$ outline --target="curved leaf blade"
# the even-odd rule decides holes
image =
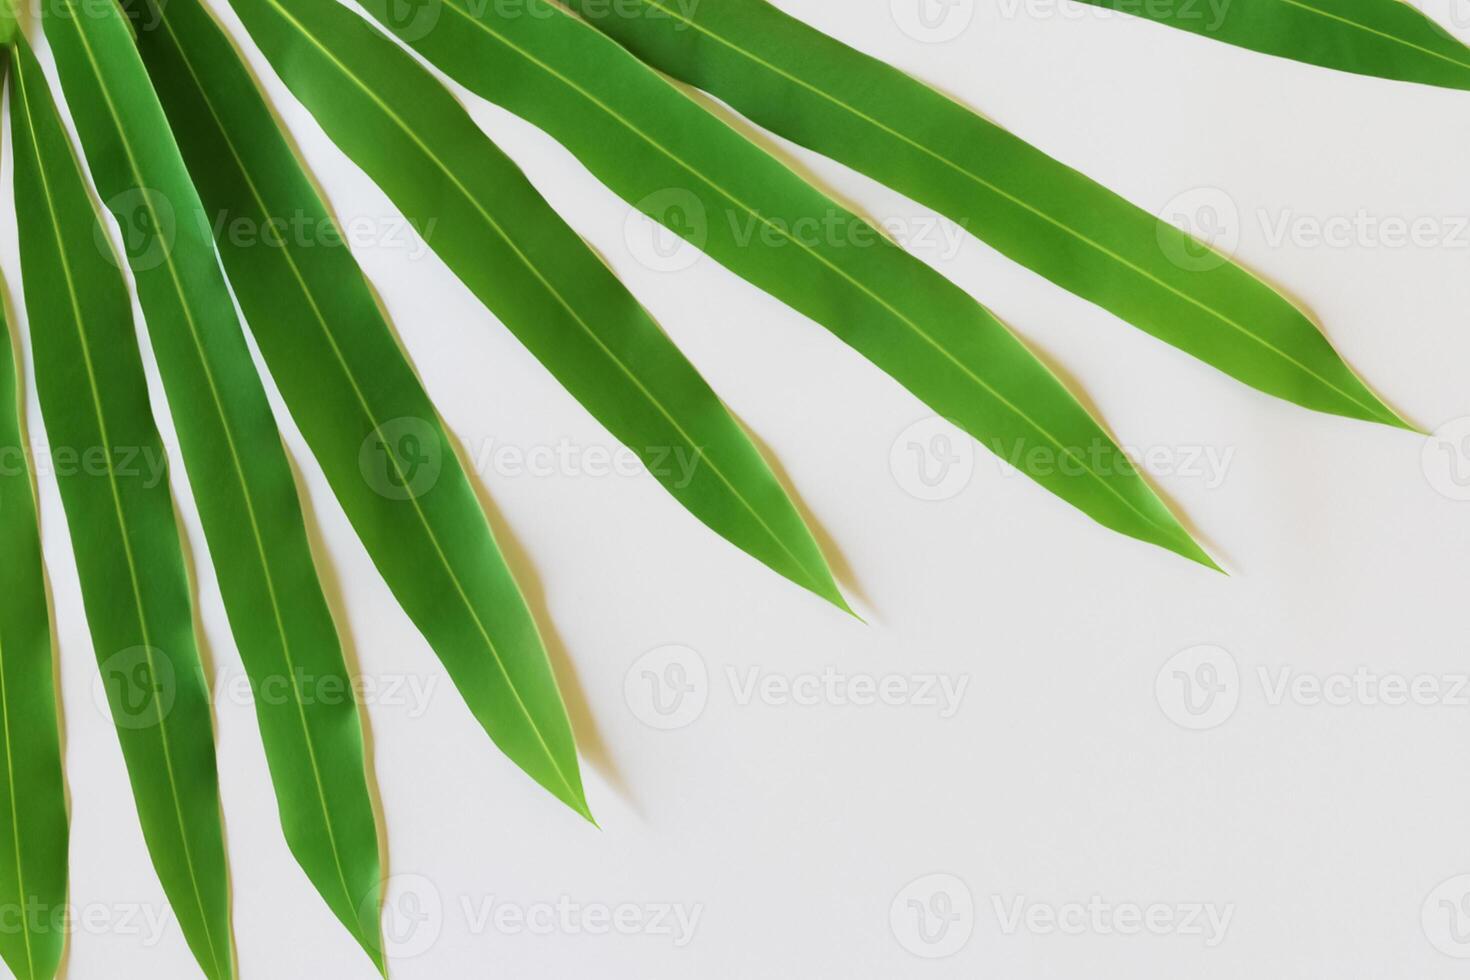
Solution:
[[[34,489],[25,453],[28,444],[21,419],[17,367],[0,295],[0,457],[8,462],[0,468],[0,546],[6,557],[0,565],[0,757],[4,763],[0,783],[0,906],[12,913],[11,926],[0,932],[0,956],[19,980],[46,980],[57,974],[66,934],[52,925],[66,904],[69,830],[59,739],[52,639]],[[6,54],[0,50],[0,81],[4,78]]]
[[[1362,384],[1301,309],[1240,266],[922,83],[813,29],[762,0],[724,0],[683,11],[671,0],[636,0],[649,16],[617,16],[595,0],[571,0],[570,6],[660,70],[710,92],[771,131],[848,165],[949,217],[1017,262],[1246,384],[1307,407],[1360,419],[1405,425]]]
[[[158,8],[158,29],[140,34],[140,46],[155,78],[220,238],[221,254],[256,340],[287,402],[351,522],[396,597],[441,657],[475,716],[517,765],[578,812],[588,816],[569,722],[537,629],[432,405],[394,339],[359,269],[229,41],[199,4],[175,0]],[[322,241],[303,243],[286,234],[272,241],[223,233],[240,221],[261,231],[289,219],[317,229]],[[418,442],[411,451],[404,448],[405,437]]]
[[[1106,433],[1056,378],[994,317],[959,288],[839,206],[702,107],[609,38],[565,10],[542,0],[513,15],[474,9],[464,0],[446,0],[432,29],[395,17],[389,0],[364,0],[371,13],[452,78],[551,134],[617,194],[691,241],[740,276],[827,327],[943,415],[988,445],[1017,446],[1021,470],[1104,525],[1214,567]],[[808,236],[800,231],[814,222],[842,234]],[[687,205],[668,209],[671,194]]]
[[[96,462],[58,474],[89,626],[150,855],[192,951],[208,977],[224,980],[232,976],[227,881],[209,700],[193,629],[191,600],[160,441],[152,420],[127,291],[118,268],[98,245],[105,241],[80,170],[37,63],[21,41],[12,98],[17,215],[24,286],[43,418],[51,444]]]
[[[366,782],[361,719],[354,699],[346,697],[308,697],[302,689],[345,692],[353,690],[340,645],[311,565],[299,561],[290,568],[297,577],[282,592],[294,595],[300,615],[281,620],[276,640],[260,635],[240,647],[256,698],[256,710],[285,834],[291,851],[328,906],[381,971],[384,957],[378,920],[380,867],[376,823]],[[193,73],[204,70],[217,98],[240,103],[255,96],[252,82],[223,34],[199,6],[180,0],[146,11],[151,28],[138,33],[138,46],[165,109],[187,112],[204,94],[205,81]],[[268,585],[282,550],[308,553],[300,514],[274,529],[271,564],[256,549]],[[173,118],[173,131],[185,149],[208,139],[197,117]],[[261,118],[242,121],[235,130],[259,142],[275,134],[275,124],[261,104]],[[230,159],[206,143],[203,152],[211,158],[207,167],[196,166],[195,173],[227,172]],[[253,469],[260,454],[247,452]],[[188,36],[188,56],[180,36]],[[294,627],[288,642],[286,622]]]
[[[336,628],[319,584],[294,479],[215,253],[200,203],[122,15],[110,3],[93,10],[70,5],[47,10],[46,28],[99,192],[130,238],[141,228],[143,250],[129,258],[233,634],[246,668],[290,846],[335,913],[371,955],[377,948],[377,836],[363,769],[360,720],[354,699],[313,697],[304,690],[308,681],[351,691]]]
[[[549,206],[511,160],[499,151],[437,80],[357,15],[331,3],[276,4],[273,0],[242,0],[234,5],[278,72],[331,136],[420,227],[432,229],[427,241],[464,282],[597,420],[643,459],[650,473],[703,523],[793,582],[847,609],[816,541],[765,462],[709,386],[599,258]]]
[[[1078,0],[1100,7],[1107,7],[1213,39],[1266,54],[1356,74],[1455,89],[1470,90],[1470,48],[1405,0],[1241,0],[1214,6],[1187,0],[1152,0],[1142,5],[1133,0]]]

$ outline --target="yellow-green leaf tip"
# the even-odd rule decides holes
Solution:
[[[14,43],[18,30],[17,14],[14,4],[14,0],[0,0],[0,44],[9,47]]]

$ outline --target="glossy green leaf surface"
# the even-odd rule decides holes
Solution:
[[[7,911],[6,928],[0,930],[0,955],[18,980],[48,980],[56,975],[64,945],[68,858],[68,819],[59,742],[53,647],[32,475],[27,460],[28,443],[22,422],[17,366],[4,313],[5,296],[0,295],[0,552],[6,557],[0,563],[0,761],[0,907]],[[0,80],[4,79],[7,54],[0,51]]]
[[[545,650],[531,616],[437,415],[393,337],[358,266],[227,39],[194,0],[175,0],[163,7],[158,29],[139,38],[217,232],[221,253],[250,327],[285,399],[349,518],[396,597],[442,659],[474,714],[509,757],[576,811],[586,813],[572,733]]]
[[[448,75],[548,132],[615,192],[746,279],[827,327],[926,402],[989,447],[1013,447],[1023,472],[1107,526],[1209,564],[1206,557],[1086,410],[1010,332],[966,293],[847,211],[721,121],[611,39],[559,7],[537,0],[506,14],[494,5],[472,7],[464,0],[431,3],[407,22],[388,0],[366,0],[368,10]]]
[[[261,643],[255,664],[246,663],[257,694],[257,711],[286,836],[294,855],[330,908],[382,969],[382,946],[378,921],[380,868],[375,821],[365,780],[361,724],[343,657],[322,606],[313,601],[300,641]],[[129,12],[136,22],[154,25],[138,34],[138,47],[200,193],[210,227],[239,229],[238,220],[254,220],[257,233],[270,224],[257,210],[257,181],[304,185],[294,159],[232,45],[207,12],[192,0],[172,0],[161,6],[139,4]],[[306,343],[294,343],[323,333],[326,315],[297,286],[295,242],[286,238],[286,248],[274,247],[266,237],[237,235],[220,237],[238,244],[222,251],[240,303],[274,369],[294,382],[283,387],[309,434],[323,430],[328,443],[355,456],[365,434],[331,426],[342,417],[327,412],[329,382],[339,382],[340,374],[322,371],[336,363]],[[333,308],[330,315],[343,325],[372,324],[365,307]],[[287,220],[313,199],[280,201],[273,214]],[[303,385],[309,385],[325,404],[295,404]],[[302,588],[314,588],[307,566],[296,567]],[[299,550],[302,540],[286,542]]]
[[[269,59],[330,135],[426,234],[427,242],[542,363],[612,434],[641,457],[650,473],[701,521],[784,576],[844,608],[846,604],[812,535],[762,457],[704,380],[598,257],[541,197],[512,161],[499,151],[449,93],[405,52],[352,12],[325,0],[280,4],[270,0],[241,0],[235,5]]]
[[[74,461],[56,470],[77,564],[88,624],[150,855],[189,945],[209,978],[232,976],[227,884],[209,698],[195,637],[190,593],[161,445],[151,414],[130,303],[117,261],[107,245],[82,176],[36,61],[22,44],[12,91],[16,202],[24,292],[43,419],[54,458]]]
[[[1099,7],[1108,7],[1243,48],[1324,67],[1393,80],[1470,90],[1470,48],[1410,3],[1397,0],[1153,0],[1079,0]]]
[[[1312,321],[1296,306],[1238,265],[922,83],[805,25],[762,0],[730,0],[693,6],[687,13],[674,0],[638,0],[643,16],[620,16],[598,0],[572,0],[571,5],[652,65],[717,96],[770,130],[852,167],[936,210],[1030,269],[1247,384],[1304,406],[1357,418],[1400,424],[1342,361]]]

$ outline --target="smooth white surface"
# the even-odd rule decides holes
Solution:
[[[1028,273],[971,238],[915,248],[981,299],[1071,377],[1124,444],[1154,453],[1160,485],[1234,574],[1229,579],[1105,531],[976,449],[967,476],[964,445],[939,491],[919,489],[910,442],[930,446],[926,408],[827,333],[705,259],[678,273],[656,273],[632,257],[625,206],[543,134],[467,95],[475,116],[618,272],[772,453],[827,536],[867,627],[823,606],[706,531],[647,476],[518,473],[495,448],[570,447],[578,460],[614,444],[431,254],[396,237],[357,249],[429,391],[479,467],[501,532],[550,635],[576,720],[597,832],[531,785],[485,739],[376,575],[283,409],[282,425],[309,490],[354,659],[366,676],[394,685],[366,706],[392,872],[387,908],[399,978],[1008,978],[1438,978],[1464,975],[1470,864],[1470,636],[1466,629],[1470,516],[1445,443],[1307,412],[1251,391]],[[1062,0],[957,0],[961,30],[944,44],[910,37],[887,1],[783,0],[783,8],[927,80],[1154,212],[1224,199],[1236,210],[1237,256],[1312,309],[1339,348],[1389,402],[1427,429],[1470,415],[1470,177],[1470,95],[1361,79],[1279,61]],[[113,730],[93,699],[94,667],[54,478],[41,473],[44,531],[60,641],[78,926],[66,974],[78,980],[196,976],[147,859]],[[372,968],[316,897],[284,847],[251,708],[229,692],[241,671],[179,466],[175,483],[192,541],[203,629],[219,686],[218,747],[243,978],[372,977]],[[242,41],[341,221],[395,224],[393,207],[326,139],[247,42]],[[778,151],[873,217],[923,229],[932,215],[841,167],[773,140]],[[1312,226],[1430,218],[1442,241],[1395,248],[1359,230],[1341,247],[1311,243]],[[649,683],[676,662],[696,689],[667,717],[651,707]],[[924,702],[930,683],[940,704],[859,705],[826,672]],[[1180,676],[1210,678],[1225,686],[1204,715],[1182,708]],[[1430,13],[1470,37],[1466,0],[1434,0]],[[7,219],[0,265],[17,296],[14,227]],[[746,686],[799,679],[800,705]],[[1377,703],[1430,676],[1405,705]],[[45,443],[31,389],[29,428]]]

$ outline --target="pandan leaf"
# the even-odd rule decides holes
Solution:
[[[64,945],[68,858],[68,819],[60,751],[52,640],[33,482],[26,456],[28,444],[21,419],[17,369],[0,294],[0,550],[6,557],[0,564],[0,760],[0,903],[9,915],[7,928],[0,929],[0,956],[19,980],[48,980],[56,975]],[[0,50],[0,82],[4,78],[7,53]]]
[[[269,0],[241,0],[235,5],[263,51],[331,137],[363,168],[418,227],[426,229],[426,241],[560,382],[618,439],[641,456],[656,479],[704,523],[787,578],[845,609],[846,605],[814,538],[764,460],[700,375],[599,258],[541,197],[512,161],[488,139],[454,98],[408,54],[359,16],[331,2],[278,5]]]
[[[1398,0],[1184,0],[1080,0],[1097,6],[1115,9],[1210,38],[1263,53],[1351,73],[1470,91],[1470,48],[1409,3]]]
[[[1363,385],[1301,310],[1238,265],[922,83],[809,27],[762,0],[728,0],[684,9],[672,0],[637,0],[646,16],[620,16],[598,0],[570,0],[570,6],[657,68],[721,98],[763,127],[844,163],[944,214],[1016,261],[1245,383],[1310,408],[1390,424],[1404,424]]]
[[[360,718],[352,697],[320,697],[320,691],[351,692],[336,628],[320,587],[293,476],[218,262],[203,210],[120,11],[109,4],[84,12],[71,5],[46,11],[47,32],[99,194],[121,223],[125,241],[143,231],[130,263],[229,620],[250,681],[288,843],[333,910],[373,956],[377,950],[377,835],[363,768]]]
[[[219,980],[232,976],[226,861],[223,847],[209,697],[194,634],[192,605],[161,443],[152,421],[128,293],[105,239],[40,67],[20,40],[11,114],[15,149],[15,195],[24,288],[42,414],[52,451],[76,462],[57,469],[89,626],[150,854],[186,939],[207,976]]]
[[[206,11],[193,0],[171,0],[154,11],[159,27],[141,34],[140,44],[218,236],[222,257],[248,322],[277,384],[365,547],[402,605],[438,654],[477,718],[509,757],[561,800],[587,816],[570,726],[536,627],[437,415],[384,321],[367,283],[233,48]],[[286,224],[312,229],[310,241],[270,231]],[[241,221],[254,234],[234,234]]]
[[[397,16],[387,0],[365,0],[369,11],[450,77],[540,127],[566,146],[608,187],[740,275],[830,329],[939,412],[988,445],[1022,446],[1037,451],[1016,454],[1023,472],[1108,527],[1212,564],[1107,435],[1055,377],[993,316],[959,288],[845,210],[714,116],[609,38],[558,6],[535,0],[512,16],[457,0],[444,0],[432,29]],[[296,7],[324,5],[328,0],[311,0]],[[237,0],[241,6],[277,0]]]

